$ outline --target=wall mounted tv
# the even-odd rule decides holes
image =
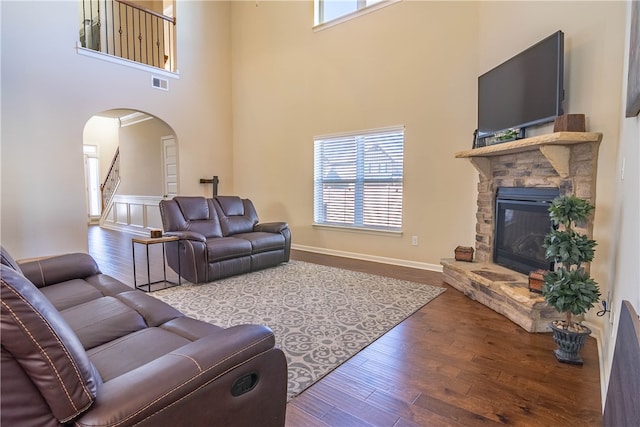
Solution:
[[[562,102],[564,98],[563,78],[564,52],[564,32],[558,31],[482,75],[478,78],[478,145],[483,145],[481,138],[491,137],[502,134],[511,129],[521,129],[517,137],[524,137],[524,128],[553,121],[555,117],[562,114]],[[498,137],[497,142],[505,138]]]

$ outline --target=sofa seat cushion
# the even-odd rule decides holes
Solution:
[[[285,243],[285,237],[281,234],[262,232],[251,232],[249,233],[242,233],[234,235],[235,238],[239,238],[247,240],[251,243],[252,249],[252,253],[257,253],[274,250],[284,249]]]
[[[90,359],[105,382],[146,364],[192,341],[184,337],[162,328],[146,328],[86,351]]]
[[[115,297],[136,311],[143,317],[148,327],[153,327],[161,325],[168,321],[172,320],[176,318],[184,317],[184,314],[179,311],[172,306],[160,300],[140,291],[131,291],[117,294]]]
[[[195,341],[206,336],[211,335],[223,330],[223,328],[207,322],[184,316],[170,321],[163,324],[161,327],[163,329],[179,335],[190,340]]]
[[[209,262],[214,262],[232,258],[251,255],[252,249],[251,243],[245,239],[238,239],[234,237],[222,237],[218,238],[207,239],[206,245],[207,251],[207,255]]]
[[[104,274],[97,274],[84,279],[87,283],[93,286],[99,290],[104,296],[113,296],[120,293],[134,290],[132,286],[127,285],[111,276]]]
[[[39,289],[57,310],[62,310],[96,299],[103,297],[103,294],[97,289],[82,279],[74,279],[43,287]]]
[[[85,349],[89,349],[137,331],[147,327],[144,318],[137,312],[116,298],[108,296],[90,301],[61,311],[62,316],[74,331]]]

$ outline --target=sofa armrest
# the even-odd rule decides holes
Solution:
[[[93,258],[88,254],[84,253],[72,253],[26,261],[17,261],[25,277],[31,281],[35,286],[40,287],[46,286],[74,279],[84,279],[101,273],[97,264]]]
[[[164,233],[165,236],[174,236],[178,237],[182,240],[191,240],[195,241],[206,242],[206,237],[199,233],[191,231],[172,231]]]
[[[268,223],[259,223],[254,226],[254,231],[258,231],[276,233],[281,233],[283,230],[288,229],[288,223],[284,222],[270,222]]]
[[[283,425],[286,400],[287,370],[284,355],[280,350],[274,348],[274,335],[268,328],[258,325],[241,325],[218,331],[177,349],[170,353],[129,372],[104,383],[99,389],[95,403],[74,423],[79,426],[178,425]],[[238,397],[232,395],[233,385],[244,378],[249,378],[244,384],[251,386],[251,379],[258,379],[254,386]],[[260,423],[266,413],[275,422]]]

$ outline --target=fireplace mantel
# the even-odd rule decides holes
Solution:
[[[561,178],[567,178],[569,174],[570,154],[570,146],[577,144],[590,143],[599,143],[602,138],[602,133],[588,132],[557,132],[493,145],[455,153],[455,158],[468,158],[481,175],[486,179],[491,178],[491,163],[488,157],[530,151],[539,150],[553,167]]]

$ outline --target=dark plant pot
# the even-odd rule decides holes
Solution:
[[[553,331],[553,340],[558,345],[558,349],[554,350],[555,356],[559,362],[577,365],[582,365],[583,361],[579,353],[583,346],[586,338],[593,332],[585,326],[582,326],[585,330],[581,332],[570,331],[555,326],[552,321],[550,325]]]

